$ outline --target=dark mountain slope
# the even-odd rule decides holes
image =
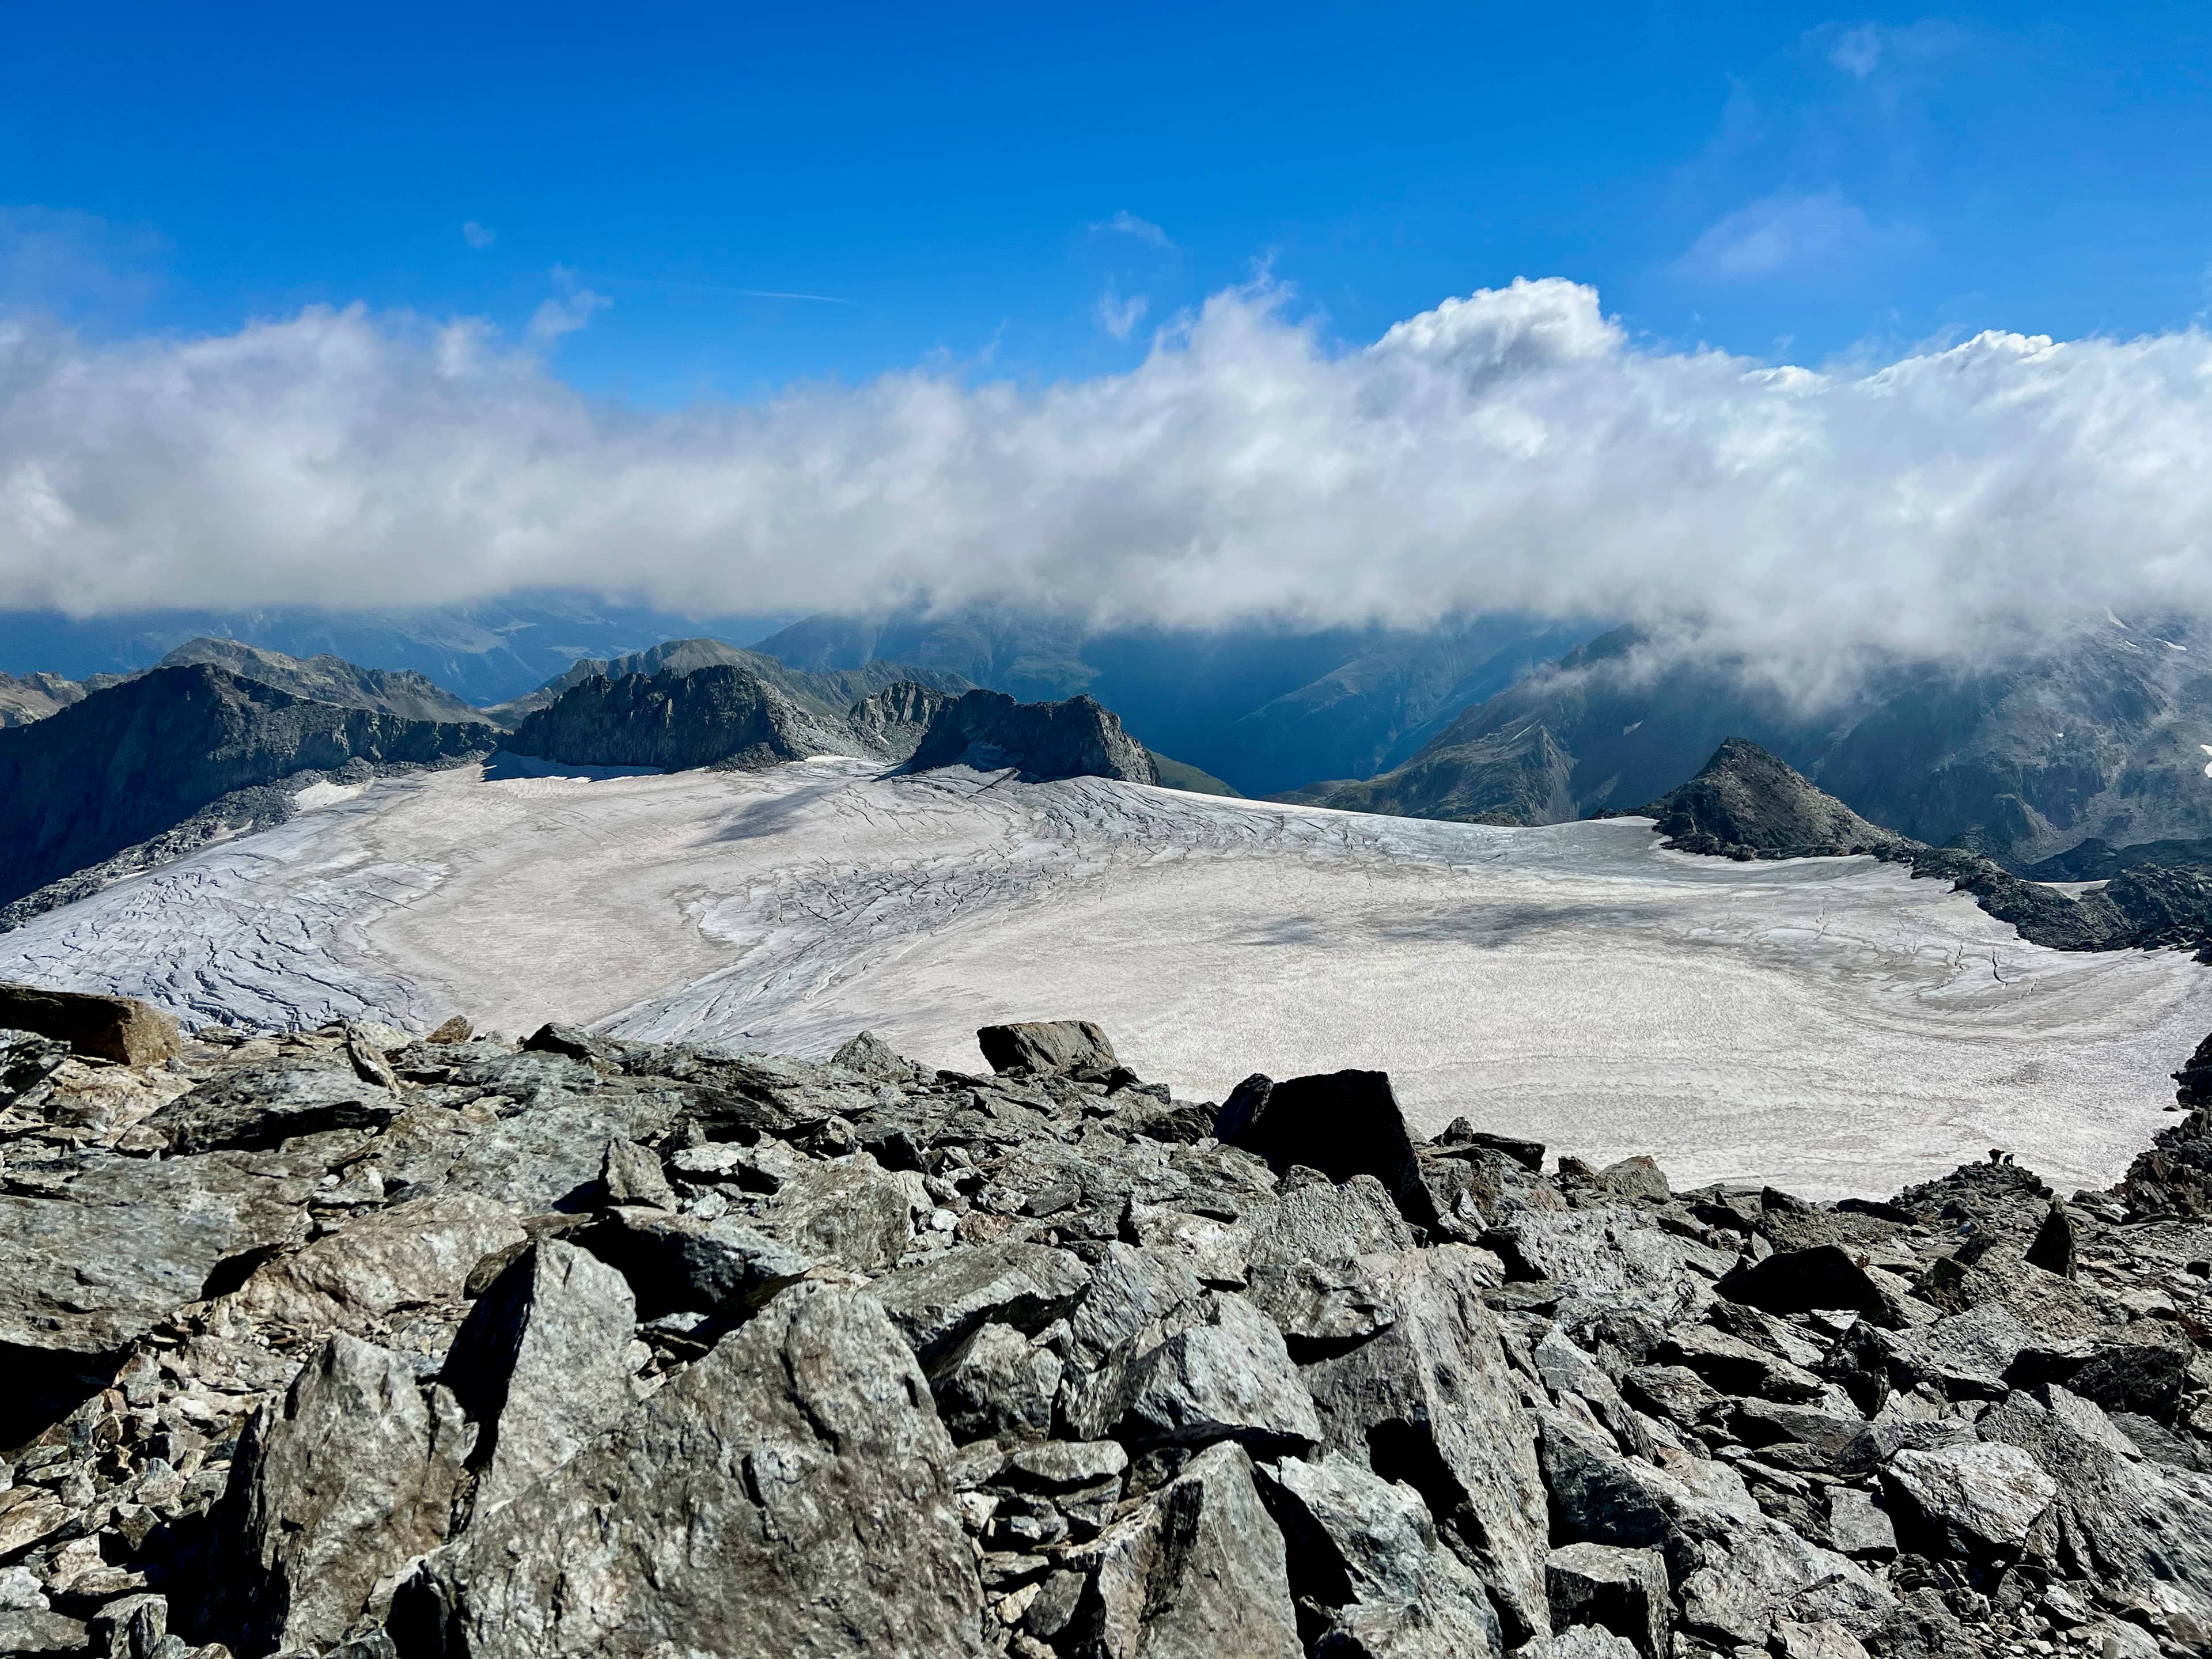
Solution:
[[[1770,753],[1743,738],[1727,739],[1698,775],[1636,814],[1656,819],[1656,829],[1680,850],[1744,857],[1830,856],[1905,848],[1909,839],[1869,823]]]
[[[817,672],[794,668],[770,655],[707,637],[667,641],[651,648],[611,659],[584,659],[532,693],[483,711],[483,717],[511,727],[596,675],[615,682],[630,675],[687,674],[701,668],[723,666],[744,669],[776,689],[798,707],[829,721],[842,719],[851,704],[902,683],[918,684],[942,694],[957,695],[971,688],[971,682],[955,673],[884,661],[872,661],[856,668],[837,668]]]
[[[631,673],[615,679],[592,674],[525,720],[504,744],[513,752],[574,764],[682,769],[710,766],[749,769],[777,764],[818,753],[865,753],[846,722],[825,720],[799,707],[748,667],[721,664],[684,672]]]
[[[1658,659],[1634,629],[1611,633],[1456,717],[1414,760],[1349,793],[1342,785],[1312,786],[1297,798],[1408,815],[1459,817],[1526,813],[1527,801],[1509,788],[1486,800],[1459,784],[1446,791],[1421,762],[1540,726],[1568,758],[1570,805],[1520,821],[1550,822],[1653,800],[1690,775],[1725,738],[1743,737],[1768,750],[1875,824],[1925,842],[1958,845],[2011,864],[2044,857],[2093,835],[2115,843],[2212,836],[2212,781],[2204,775],[2205,744],[2212,742],[2212,679],[2179,624],[2137,629],[2106,623],[1981,672],[1899,669],[1875,678],[1845,706],[1821,713],[1800,712],[1726,663]]]
[[[416,672],[364,668],[331,654],[319,654],[303,660],[230,639],[206,637],[191,641],[163,656],[158,668],[207,664],[308,700],[339,706],[375,709],[409,720],[463,723],[483,721],[483,714]]]
[[[1022,704],[1006,694],[978,690],[951,701],[940,708],[908,764],[912,771],[963,763],[985,769],[1015,766],[1027,777],[1047,779],[1094,775],[1147,784],[1159,781],[1150,752],[1127,734],[1116,715],[1085,696],[1055,702]]]
[[[349,766],[433,765],[489,751],[493,733],[485,726],[408,720],[385,712],[310,701],[212,665],[158,668],[93,695],[35,724],[0,732],[0,905],[170,830],[225,796],[310,771],[329,771]]]
[[[1533,723],[1515,732],[1482,736],[1455,743],[1433,742],[1413,761],[1368,781],[1343,780],[1316,785],[1273,799],[1345,810],[1449,820],[1514,825],[1559,822],[1577,816],[1571,788],[1571,763],[1543,726]]]

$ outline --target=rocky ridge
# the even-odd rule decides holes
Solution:
[[[1989,858],[1956,848],[1931,848],[1868,822],[1758,744],[1731,737],[1693,779],[1630,816],[1650,816],[1669,849],[1747,860],[1861,854],[1908,866],[1916,878],[1947,879],[2031,942],[2061,950],[2100,951],[2169,947],[2212,952],[2212,869],[2117,859],[2101,889],[2069,895],[2040,879],[2022,878]]]
[[[46,1028],[0,1034],[0,1334],[15,1379],[0,1461],[0,1650],[119,1656],[507,1655],[1519,1656],[1568,1659],[2212,1653],[2212,1038],[2179,1073],[2181,1117],[2113,1190],[2061,1198],[2002,1155],[1881,1200],[1815,1205],[1750,1184],[1677,1192],[1648,1158],[1600,1169],[1460,1121],[1431,1141],[1410,1133],[1383,1073],[1248,1079],[1222,1105],[1179,1101],[1131,1073],[1098,1028],[1071,1022],[987,1029],[988,1073],[921,1069],[863,1033],[827,1062],[623,1042],[549,1026],[517,1045],[453,1020],[425,1037],[374,1025],[184,1036],[141,1020],[126,1060],[87,1053],[125,1012],[0,994],[0,1016]]]

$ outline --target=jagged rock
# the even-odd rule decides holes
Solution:
[[[944,1361],[932,1380],[940,1417],[955,1440],[963,1443],[987,1437],[1040,1441],[1048,1437],[1064,1365],[1057,1354],[1006,1325],[985,1323]]]
[[[1365,1175],[1336,1184],[1316,1171],[1294,1168],[1284,1182],[1274,1217],[1250,1241],[1248,1297],[1293,1341],[1334,1341],[1370,1335],[1396,1317],[1382,1293],[1368,1255],[1395,1254],[1413,1248],[1413,1236],[1381,1182]]]
[[[896,1264],[912,1237],[911,1206],[905,1189],[882,1172],[872,1158],[862,1152],[848,1161],[806,1164],[779,1188],[773,1203],[757,1218],[757,1231],[788,1246],[794,1253],[856,1272],[874,1272]]]
[[[927,1384],[899,1333],[866,1293],[812,1283],[793,1287],[597,1442],[425,1560],[395,1605],[392,1626],[403,1659],[467,1654],[473,1659],[673,1651],[707,1654],[904,1652],[952,1656],[981,1653],[982,1591],[952,1497],[952,1445],[935,1416]]]
[[[1421,1497],[1410,1486],[1382,1480],[1353,1458],[1332,1449],[1311,1462],[1286,1458],[1262,1474],[1261,1493],[1283,1534],[1291,1584],[1313,1623],[1327,1623],[1309,1642],[1316,1651],[1354,1653],[1382,1659],[1489,1659],[1503,1650],[1498,1621],[1479,1579],[1440,1543]]]
[[[1805,1401],[1823,1398],[1826,1387],[1819,1377],[1751,1341],[1707,1325],[1675,1326],[1656,1352],[1662,1362],[1690,1369],[1722,1392],[1789,1401]]]
[[[303,1328],[362,1331],[395,1310],[420,1304],[461,1300],[471,1272],[483,1257],[521,1243],[525,1232],[504,1207],[472,1194],[453,1193],[413,1200],[353,1221],[341,1230],[258,1267],[237,1293],[239,1307],[251,1316]]]
[[[11,1655],[77,1654],[83,1652],[90,1636],[86,1625],[79,1620],[52,1611],[10,1610],[0,1612],[0,1650]]]
[[[472,1022],[462,1015],[452,1015],[431,1030],[425,1041],[435,1044],[464,1044],[470,1041],[474,1033]]]
[[[1032,1335],[1073,1309],[1090,1284],[1090,1273],[1075,1256],[1042,1245],[1016,1243],[963,1250],[888,1274],[875,1284],[874,1293],[927,1370],[939,1367],[963,1340],[987,1322],[999,1322]]]
[[[1898,1548],[1894,1525],[1887,1511],[1878,1507],[1870,1494],[1852,1487],[1832,1487],[1828,1493],[1828,1546],[1846,1555],[1864,1560],[1886,1561],[1894,1557]]]
[[[1640,1308],[1671,1321],[1693,1307],[1703,1292],[1688,1272],[1682,1247],[1638,1211],[1621,1205],[1567,1211],[1525,1211],[1514,1214],[1492,1237],[1514,1278],[1554,1280],[1564,1295],[1609,1306]]]
[[[2008,1444],[1973,1443],[1932,1449],[1897,1451],[1884,1467],[1885,1486],[1894,1507],[1900,1506],[1923,1527],[1941,1532],[1947,1553],[1981,1553],[2019,1547],[2058,1491],[2058,1485],[2027,1451]]]
[[[29,1031],[64,1042],[75,1053],[131,1066],[156,1066],[179,1052],[179,1036],[176,1019],[137,999],[53,991],[21,984],[0,983],[0,1029]]]
[[[1133,1364],[1128,1373],[1129,1403],[1125,1421],[1132,1435],[1143,1441],[1200,1445],[1232,1437],[1266,1455],[1303,1452],[1322,1439],[1321,1423],[1277,1327],[1243,1297],[1224,1291],[1212,1297],[1206,1320],[1176,1333]]]
[[[1665,1562],[1660,1551],[1578,1542],[1553,1550],[1545,1560],[1545,1574],[1551,1614],[1555,1627],[1565,1629],[1578,1625],[1598,1625],[1631,1640],[1645,1659],[1668,1659],[1673,1612]]]
[[[1129,1395],[1128,1372],[1133,1360],[1204,1316],[1203,1291],[1194,1273],[1183,1264],[1118,1242],[1107,1244],[1091,1269],[1089,1289],[1070,1315],[1070,1341],[1066,1370],[1055,1414],[1063,1432],[1077,1440],[1094,1440],[1104,1435],[1122,1417]]]
[[[1340,1182],[1364,1174],[1376,1177],[1416,1225],[1434,1218],[1401,1109],[1386,1073],[1349,1070],[1275,1082],[1261,1074],[1248,1078],[1232,1093],[1216,1119],[1217,1139],[1257,1154],[1280,1176],[1294,1166],[1310,1167]]]
[[[994,1072],[1109,1073],[1120,1065],[1109,1040],[1101,1027],[1089,1021],[1061,1020],[984,1026],[975,1033],[979,1047]]]
[[[1803,1249],[1778,1250],[1756,1261],[1747,1261],[1720,1279],[1715,1289],[1724,1297],[1778,1314],[1806,1313],[1819,1310],[1850,1310],[1885,1324],[1900,1322],[1890,1306],[1893,1299],[1845,1249],[1834,1244]]]
[[[232,1154],[149,1161],[117,1158],[95,1165],[48,1198],[0,1196],[0,1342],[23,1350],[88,1356],[117,1353],[174,1309],[201,1297],[211,1276],[228,1260],[250,1260],[305,1231],[311,1180],[250,1171]]]
[[[729,1217],[709,1221],[655,1209],[620,1206],[606,1211],[599,1224],[574,1236],[577,1243],[622,1274],[635,1296],[640,1316],[651,1320],[678,1310],[728,1317],[738,1316],[758,1307],[812,1269],[812,1261]]]
[[[2199,1105],[2181,1121],[2159,1132],[2151,1148],[2138,1155],[2116,1190],[2131,1221],[2165,1216],[2212,1218],[2212,1106]]]
[[[1552,1638],[1548,1650],[1548,1659],[1637,1659],[1638,1651],[1634,1644],[1608,1630],[1595,1626],[1580,1626],[1561,1631]]]
[[[677,1202],[659,1156],[626,1139],[608,1140],[602,1159],[600,1185],[606,1201],[611,1205],[672,1209]]]
[[[1067,1626],[1070,1650],[1105,1659],[1303,1659],[1281,1536],[1255,1489],[1251,1461],[1243,1447],[1231,1442],[1208,1448],[1135,1512],[1062,1559],[1090,1577]]]
[[[1507,1645],[1518,1646],[1549,1629],[1541,1564],[1546,1541],[1546,1504],[1532,1437],[1507,1369],[1495,1316],[1483,1302],[1484,1274],[1471,1249],[1449,1244],[1395,1258],[1380,1280],[1400,1316],[1394,1323],[1348,1351],[1315,1360],[1301,1369],[1328,1445],[1366,1464],[1385,1480],[1404,1480],[1420,1492],[1446,1544],[1476,1572],[1499,1607]]]
[[[1767,1462],[1787,1468],[1811,1469],[1848,1478],[1871,1470],[1879,1456],[1877,1439],[1870,1425],[1863,1419],[1804,1406],[1750,1400],[1739,1402],[1732,1418],[1735,1433],[1744,1444],[1762,1449]]]
[[[2158,1611],[2194,1626],[2196,1641],[2212,1639],[2212,1479],[2139,1461],[2100,1408],[2061,1388],[2049,1388],[2045,1403],[2016,1391],[1983,1414],[1976,1428],[1986,1439],[2028,1453],[2034,1464],[2057,1483],[2056,1504],[2066,1550],[2087,1575],[2115,1592],[2154,1592]]]
[[[1778,1659],[1866,1659],[1867,1649],[1849,1630],[1830,1620],[1806,1623],[1784,1620],[1777,1621],[1771,1646]]]
[[[636,1317],[635,1300],[622,1276],[583,1250],[555,1239],[541,1239],[518,1257],[477,1301],[459,1330],[440,1375],[478,1431],[471,1462],[478,1470],[475,1501],[482,1508],[506,1502],[537,1477],[562,1463],[592,1437],[614,1425],[636,1403],[629,1349]]]
[[[1117,715],[1083,695],[1062,702],[1022,704],[1003,693],[975,689],[942,704],[906,765],[913,772],[963,763],[984,770],[1016,767],[1024,778],[1041,781],[1094,775],[1143,784],[1157,784],[1158,777],[1150,753],[1125,732]]]
[[[341,1334],[326,1340],[283,1399],[263,1406],[240,1445],[225,1534],[232,1551],[220,1582],[234,1648],[250,1657],[279,1648],[331,1645],[373,1602],[384,1582],[410,1558],[438,1544],[447,1534],[463,1449],[461,1417],[450,1395],[438,1390],[427,1404],[410,1364],[399,1355]]]
[[[1904,1381],[1925,1381],[1956,1396],[2000,1397],[2007,1391],[2005,1374],[2032,1340],[2015,1312],[2001,1302],[1992,1302],[1910,1331],[1883,1334],[1882,1346],[1890,1363]]]
[[[886,1044],[871,1032],[862,1031],[842,1045],[832,1057],[831,1064],[863,1077],[893,1082],[907,1081],[912,1077],[914,1069]]]
[[[145,1121],[144,1128],[164,1137],[171,1154],[179,1156],[222,1150],[265,1150],[295,1138],[339,1129],[378,1129],[390,1123],[404,1108],[404,1102],[386,1087],[364,1080],[355,1068],[275,1061],[241,1068],[218,1080],[199,1085],[157,1109]]]

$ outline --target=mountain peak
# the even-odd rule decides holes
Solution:
[[[1746,859],[1841,855],[1911,845],[1908,839],[1865,820],[1763,747],[1745,738],[1727,738],[1697,775],[1638,812],[1653,817],[1672,848]]]

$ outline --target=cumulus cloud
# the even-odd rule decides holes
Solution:
[[[470,248],[482,250],[492,246],[497,240],[497,231],[472,220],[461,225],[461,236]]]
[[[483,325],[319,307],[210,337],[91,344],[50,323],[0,322],[0,605],[90,613],[161,606],[438,605],[526,587],[583,587],[678,609],[765,611],[934,599],[1064,605],[1103,621],[1424,623],[1452,613],[1496,611],[1681,624],[1808,679],[1870,656],[1951,654],[2112,610],[2212,609],[2212,337],[2195,329],[2128,341],[1990,334],[1871,368],[1832,373],[1636,344],[1583,285],[1545,279],[1447,301],[1357,349],[1336,345],[1271,286],[1223,291],[1156,338],[1129,371],[1042,386],[974,382],[938,368],[663,413],[590,400]]]

